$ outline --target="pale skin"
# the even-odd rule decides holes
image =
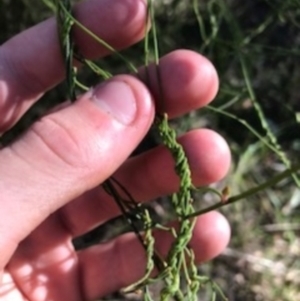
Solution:
[[[137,201],[145,202],[157,197],[174,192],[178,187],[178,179],[174,172],[172,159],[168,151],[161,146],[133,158],[128,157],[145,135],[153,121],[158,99],[158,86],[153,72],[151,78],[152,85],[148,88],[133,75],[121,75],[111,79],[109,83],[80,96],[74,104],[67,102],[37,121],[22,137],[0,151],[0,276],[0,301],[93,300],[130,284],[143,275],[145,264],[145,254],[134,234],[125,235],[108,243],[92,247],[77,253],[73,249],[71,239],[89,230],[93,227],[119,214],[116,206],[98,185],[113,174],[129,190]],[[16,36],[0,47],[0,133],[4,133],[15,124],[28,108],[36,102],[44,92],[50,89],[64,78],[64,68],[58,41],[55,20],[50,19]],[[213,65],[203,56],[187,50],[177,50],[162,58],[160,64],[165,95],[164,109],[172,119],[204,106],[214,99],[218,89],[218,77]],[[92,0],[80,4],[75,10],[76,17],[85,25],[117,49],[126,48],[143,38],[146,8],[143,0]],[[185,150],[191,166],[194,184],[198,186],[210,184],[223,178],[229,169],[230,161],[230,150],[223,138],[211,130],[198,129],[187,133],[179,139]],[[230,231],[226,218],[216,212],[211,212],[198,218],[191,243],[198,263],[209,260],[221,253],[229,241]],[[74,38],[81,52],[88,58],[102,57],[108,53],[105,49],[77,29],[74,32]],[[167,233],[156,232],[156,248],[162,254],[166,254],[172,240]],[[124,86],[130,87],[131,91],[124,105]],[[111,103],[116,104],[117,112],[105,105]]]

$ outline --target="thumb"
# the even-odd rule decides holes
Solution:
[[[11,255],[20,240],[25,237],[50,214],[74,198],[107,179],[126,159],[141,140],[148,130],[154,118],[154,108],[150,93],[142,83],[132,76],[120,75],[102,84],[81,96],[76,102],[46,116],[32,126],[24,136],[8,147],[1,150],[0,155],[0,202],[1,206],[0,217],[0,250],[7,251],[6,257]],[[5,256],[1,253],[0,266]]]

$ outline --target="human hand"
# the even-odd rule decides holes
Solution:
[[[103,245],[99,245],[76,253],[71,243],[72,238],[119,214],[117,207],[98,185],[113,174],[133,195],[136,200],[144,202],[178,190],[178,179],[174,172],[173,161],[168,151],[161,146],[135,157],[127,159],[147,132],[154,118],[154,104],[159,90],[154,71],[151,75],[151,92],[135,77],[121,74],[81,96],[72,104],[67,102],[39,120],[19,139],[0,151],[0,205],[0,267],[1,273],[0,300],[26,300],[33,301],[56,300],[91,300],[128,285],[143,275],[145,267],[145,253],[134,235],[128,234]],[[60,51],[55,20],[50,19],[20,34],[0,47],[0,133],[7,131],[43,93],[61,81],[64,76],[64,67]],[[161,78],[165,93],[164,106],[169,116],[173,118],[206,105],[215,96],[218,86],[217,74],[210,62],[198,54],[180,49],[162,58],[160,63]],[[141,39],[144,32],[146,8],[143,0],[92,0],[78,5],[74,14],[82,23],[117,49],[125,48]],[[221,179],[227,172],[230,162],[230,154],[227,144],[219,135],[209,130],[202,129],[189,132],[179,139],[185,150],[191,166],[194,185],[206,185]],[[195,250],[197,263],[208,260],[220,253],[228,243],[230,230],[226,219],[217,212],[211,212],[198,218],[190,246]],[[81,53],[90,59],[103,56],[108,52],[76,28],[73,35]],[[157,248],[161,254],[166,254],[172,239],[167,233],[156,232]]]

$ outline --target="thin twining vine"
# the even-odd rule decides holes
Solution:
[[[180,180],[179,191],[171,196],[171,201],[173,209],[173,217],[167,221],[177,218],[179,222],[178,229],[163,227],[157,220],[151,206],[137,204],[124,187],[113,179],[108,179],[103,185],[104,189],[110,194],[119,206],[122,216],[115,218],[107,223],[122,225],[126,225],[136,233],[147,254],[147,263],[145,275],[141,280],[131,286],[127,290],[142,288],[145,294],[145,300],[152,300],[148,285],[158,280],[163,280],[165,285],[161,292],[161,301],[173,299],[178,300],[197,300],[198,289],[205,284],[210,284],[213,290],[212,301],[217,293],[225,299],[215,284],[205,277],[199,276],[194,261],[194,255],[193,250],[189,248],[188,244],[191,238],[196,216],[234,202],[251,195],[272,185],[283,178],[289,176],[299,170],[299,166],[294,168],[290,168],[282,174],[238,196],[232,197],[227,197],[227,190],[222,193],[203,187],[203,191],[214,191],[220,199],[219,203],[200,211],[195,211],[193,204],[192,192],[194,188],[192,184],[190,168],[182,146],[176,140],[176,132],[169,126],[167,113],[163,112],[156,116],[154,126],[157,130],[163,143],[170,150],[175,162],[175,170]],[[44,0],[44,2],[54,4],[56,10],[60,42],[66,70],[66,79],[68,95],[71,100],[76,100],[76,88],[87,90],[87,86],[78,81],[76,68],[74,66],[75,59],[88,67],[93,72],[104,79],[110,78],[111,74],[83,56],[78,52],[72,39],[72,31],[75,26],[93,38],[104,47],[123,61],[130,71],[136,72],[138,70],[112,47],[84,26],[72,16],[72,8],[69,0]],[[144,44],[145,48],[146,67],[149,63],[150,37],[152,40],[155,60],[156,72],[160,86],[159,57],[158,44],[155,21],[153,0],[148,0],[148,11],[146,23],[151,20],[152,30],[147,32]],[[165,260],[161,258],[154,248],[154,238],[152,234],[152,227],[157,227],[170,232],[174,237],[174,241]],[[97,228],[73,241],[75,249],[79,250],[101,241],[90,234],[96,234],[102,231]],[[155,265],[159,274],[155,277],[150,277]],[[163,102],[163,87],[160,87],[160,101]],[[182,278],[187,285],[184,291],[182,288]],[[113,237],[124,232],[120,228]],[[146,232],[142,237],[140,231]],[[197,16],[199,21],[199,13]]]
[[[197,274],[197,269],[194,263],[194,255],[192,250],[188,247],[195,221],[194,219],[184,219],[185,216],[194,212],[193,202],[191,192],[193,188],[191,180],[191,174],[186,156],[181,145],[177,143],[175,131],[169,127],[167,115],[165,113],[163,116],[157,115],[156,122],[156,127],[161,137],[163,143],[168,147],[172,154],[176,163],[175,169],[180,179],[180,187],[178,192],[172,196],[172,203],[179,220],[179,230],[171,229],[167,229],[174,235],[174,242],[164,264],[158,264],[156,253],[154,250],[154,239],[151,230],[151,217],[148,210],[141,210],[137,204],[131,200],[131,208],[126,207],[128,203],[117,191],[111,180],[107,180],[103,185],[105,189],[114,199],[118,205],[127,222],[137,234],[147,253],[147,264],[146,273],[142,280],[133,285],[132,288],[139,286],[145,286],[145,298],[150,300],[149,291],[144,284],[153,282],[155,279],[150,279],[150,273],[152,272],[155,262],[160,271],[156,279],[163,279],[165,283],[165,286],[161,293],[161,300],[169,300],[170,296],[178,300],[182,300],[187,297],[190,300],[196,300],[201,280]],[[70,1],[65,0],[61,1],[56,0],[58,28],[62,51],[66,67],[66,79],[68,90],[68,94],[72,101],[75,99],[75,86],[85,89],[85,85],[78,82],[76,76],[76,70],[73,65],[74,61],[74,57],[99,75],[104,75],[104,78],[108,78],[107,73],[98,68],[97,65],[87,60],[79,53],[75,49],[74,41],[72,39],[72,31],[74,23],[79,28],[92,37],[113,53],[118,55],[124,61],[123,57],[109,45],[86,28],[72,16]],[[159,64],[159,56],[154,17],[154,10],[153,1],[148,1],[148,14],[146,22],[150,19],[153,25],[152,30],[152,40],[154,44],[154,49],[155,63],[157,68]],[[143,221],[143,229],[147,231],[142,239],[131,216],[126,213],[133,207],[139,220]],[[148,65],[149,41],[149,33],[146,33],[145,46],[145,51],[146,65]],[[185,276],[185,281],[188,283],[186,292],[181,292],[181,270]],[[136,68],[125,60],[127,65],[131,71],[136,71]],[[157,69],[157,75],[159,78],[159,68]]]
[[[161,114],[157,113],[155,125],[163,144],[168,148],[172,155],[175,162],[175,170],[180,180],[179,190],[171,196],[171,200],[174,210],[179,220],[179,225],[177,230],[173,229],[169,229],[175,238],[166,259],[166,268],[156,277],[163,280],[165,285],[161,292],[160,296],[162,301],[166,301],[173,297],[178,300],[197,300],[197,295],[202,279],[198,277],[197,268],[194,261],[194,255],[193,251],[188,245],[190,241],[195,223],[195,219],[184,219],[185,216],[194,213],[193,200],[191,192],[193,188],[191,177],[191,173],[187,158],[182,146],[176,141],[176,132],[169,126],[167,113]],[[148,0],[148,14],[147,23],[149,18],[152,25],[151,31],[146,32],[145,39],[145,64],[147,67],[149,63],[148,59],[150,39],[152,37],[156,74],[159,84],[160,105],[163,109],[164,92],[161,79],[159,67],[159,49],[155,19],[154,6],[153,0]],[[186,284],[186,291],[182,292],[182,271]],[[149,283],[154,280],[145,280]],[[148,255],[148,261],[152,260]],[[145,290],[146,296],[148,291]]]
[[[65,64],[67,87],[68,97],[71,101],[75,101],[76,97],[75,90],[77,80],[76,76],[77,72],[76,68],[74,65],[74,51],[75,45],[72,36],[72,30],[74,22],[74,19],[69,17],[68,14],[71,10],[71,5],[70,1],[66,0],[55,0],[54,4],[57,10],[56,14],[57,16],[58,31],[59,33],[61,50],[64,60]]]

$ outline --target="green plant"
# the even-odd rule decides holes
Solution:
[[[295,184],[300,185],[297,176],[298,165],[290,162],[297,162],[297,132],[299,128],[295,113],[300,109],[297,100],[297,83],[300,77],[297,68],[293,67],[294,62],[299,56],[299,36],[298,31],[299,5],[298,1],[254,1],[250,3],[243,3],[239,1],[225,1],[219,0],[204,2],[192,1],[186,3],[174,0],[167,4],[160,4],[155,7],[157,32],[153,35],[154,46],[147,45],[150,40],[146,40],[146,65],[151,57],[158,60],[157,39],[160,44],[161,54],[174,47],[174,42],[169,37],[179,30],[188,33],[179,36],[178,46],[186,45],[190,48],[203,52],[214,61],[220,74],[221,82],[220,93],[214,105],[204,111],[206,123],[220,129],[231,142],[236,164],[236,168],[228,182],[234,197],[225,198],[221,191],[215,195],[222,198],[219,204],[207,207],[210,209],[200,209],[200,213],[229,204],[243,197],[255,199],[258,194],[267,193],[278,219],[285,219],[281,208],[295,209],[291,203],[282,206],[274,194],[282,194],[280,186],[271,189],[280,179],[292,177]],[[69,33],[75,20],[71,18],[68,1],[57,1],[56,6],[68,4],[60,7],[61,24],[66,21],[61,37],[68,74],[68,89],[70,98],[74,98],[75,83],[81,89],[85,87],[75,78],[76,73],[72,66],[72,41]],[[173,150],[177,148],[174,134],[166,125],[166,119],[162,116],[158,116],[157,120],[160,127],[166,126],[160,133],[172,135],[170,143],[164,135],[163,140]],[[139,208],[132,199],[130,204],[125,206],[124,211],[134,209],[144,220],[146,225],[152,222],[148,209]],[[151,245],[151,229],[146,226],[146,242],[141,237],[149,256],[148,272],[152,267],[151,258],[156,255]],[[75,53],[80,60],[103,78],[109,77],[111,73]],[[129,56],[126,62],[130,70],[134,71],[129,53],[121,54],[111,49],[119,59]],[[280,175],[274,175],[272,168],[277,164],[287,169]],[[193,126],[199,116],[197,114],[183,121]],[[183,24],[164,28],[165,23],[175,23],[181,18]],[[280,95],[290,100],[285,105],[275,91],[279,90],[278,85],[280,85]],[[185,157],[178,148],[174,160]],[[285,61],[283,65],[278,64],[278,72],[272,71],[272,65]],[[108,183],[108,190],[112,194],[114,184]],[[186,183],[186,193],[190,193],[191,183]],[[184,212],[183,217],[192,216],[193,212]],[[288,188],[294,189],[294,182],[288,182]],[[233,223],[237,226],[239,221],[236,217]],[[290,138],[290,132],[295,131],[295,136]],[[254,166],[249,165],[250,160],[256,162]],[[266,163],[261,166],[256,166],[269,160],[270,164]],[[242,134],[236,135],[237,127]],[[178,212],[182,205],[178,203]],[[153,6],[149,11],[154,12]],[[49,0],[49,7],[53,6]]]

